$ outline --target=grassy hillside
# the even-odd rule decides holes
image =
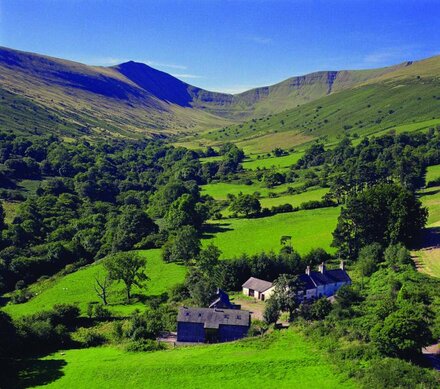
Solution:
[[[127,63],[123,69],[117,67],[111,68],[90,66],[70,61],[4,48],[0,48],[0,88],[12,97],[3,99],[3,103],[0,109],[0,128],[16,131],[23,130],[29,125],[28,131],[36,127],[40,131],[55,133],[61,136],[65,133],[78,137],[128,137],[135,138],[184,132],[220,126],[231,122],[199,109],[193,109],[168,95],[160,94],[158,90],[174,91],[178,95],[178,88],[190,86],[171,76],[153,69],[143,64]],[[136,76],[140,75],[149,78],[153,77],[153,84],[159,86],[155,89],[147,86]],[[36,112],[35,118],[31,120],[32,109]],[[139,71],[138,65],[143,66]]]
[[[348,388],[355,387],[351,381],[335,372],[330,364],[318,351],[314,350],[296,333],[291,330],[285,330],[254,339],[248,339],[228,344],[186,347],[151,353],[128,353],[112,348],[106,347],[81,350],[68,350],[62,355],[58,353],[45,358],[40,363],[54,366],[54,370],[46,373],[52,373],[53,381],[46,386],[56,388],[77,387],[100,388],[104,387],[121,388],[133,387],[162,388],[180,387],[191,388],[226,388],[249,387],[260,389],[271,387],[284,388]],[[29,384],[38,383],[38,379],[30,380]],[[56,371],[58,365],[61,369]]]
[[[328,141],[334,141],[346,134],[358,136],[380,133],[397,128],[401,131],[408,130],[416,130],[440,125],[440,95],[438,91],[440,86],[440,57],[435,57],[370,80],[348,89],[339,91],[292,109],[276,114],[249,121],[242,124],[227,126],[221,129],[205,132],[196,141],[202,144],[219,144],[230,141],[235,142],[249,152],[269,152],[275,147],[288,148],[306,143],[318,138],[323,138]]]
[[[386,68],[354,71],[324,71],[291,78],[274,85],[255,89],[236,95],[211,92],[187,84],[168,74],[132,61],[112,67],[89,66],[74,62],[0,47],[0,86],[3,102],[0,112],[0,128],[13,131],[50,132],[67,137],[100,137],[189,136],[196,134],[192,141],[199,143],[219,143],[234,140],[247,150],[268,151],[277,146],[293,146],[308,142],[320,136],[337,137],[346,129],[360,134],[373,132],[410,122],[439,118],[435,113],[438,109],[439,57],[413,63],[406,63]],[[244,124],[233,124],[251,118],[255,118]]]
[[[77,304],[84,312],[89,302],[100,302],[94,290],[95,277],[105,273],[102,264],[98,262],[67,275],[35,283],[30,287],[30,291],[37,295],[26,303],[20,304],[8,305],[3,309],[13,317],[17,317],[52,308],[54,304],[64,303]],[[150,279],[146,282],[146,296],[156,296],[167,291],[174,285],[183,281],[186,269],[182,266],[173,263],[167,264],[162,261],[160,250],[144,250],[139,253],[147,259],[146,273]],[[123,284],[112,284],[109,299],[109,308],[115,313],[125,315],[137,308],[141,308],[145,305],[141,303],[128,305],[124,304]],[[134,287],[133,292],[137,292],[138,288]]]

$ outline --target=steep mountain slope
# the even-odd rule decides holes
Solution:
[[[254,89],[235,95],[212,92],[190,85],[168,74],[141,63],[132,61],[111,67],[90,66],[70,61],[0,47],[0,92],[3,101],[0,110],[0,129],[29,133],[52,132],[68,138],[77,136],[96,137],[126,136],[131,137],[154,136],[189,136],[193,133],[199,134],[207,129],[225,127],[220,133],[212,132],[206,137],[215,141],[227,138],[241,140],[250,136],[266,134],[274,124],[272,120],[258,121],[258,130],[253,123],[233,127],[235,123],[277,113],[278,122],[285,121],[286,110],[296,109],[292,115],[297,119],[288,121],[303,138],[308,139],[326,131],[335,132],[334,128],[329,128],[328,123],[334,124],[339,121],[329,120],[323,124],[305,119],[299,106],[309,106],[312,102],[327,98],[331,101],[338,101],[342,98],[336,96],[376,85],[408,78],[424,69],[427,75],[440,74],[434,59],[431,65],[408,62],[399,65],[378,69],[350,71],[324,71],[291,78],[271,86]],[[285,126],[278,131],[286,131]],[[232,131],[234,135],[227,135]]]
[[[219,144],[232,141],[251,151],[266,152],[276,147],[292,147],[324,136],[329,142],[336,140],[345,134],[358,135],[366,135],[394,129],[398,131],[423,129],[440,125],[440,56],[421,61],[415,62],[409,66],[403,66],[392,72],[379,74],[376,78],[372,78],[356,84],[348,89],[341,88],[328,95],[290,110],[246,122],[239,125],[227,126],[221,129],[204,133],[203,138],[197,137],[198,144]]]
[[[87,133],[91,136],[132,136],[170,134],[178,131],[182,132],[227,123],[227,121],[203,111],[190,109],[169,102],[154,94],[155,90],[151,92],[132,81],[115,68],[95,67],[49,57],[2,48],[0,52],[0,90],[4,93],[25,101],[27,106],[36,106],[56,119],[51,123],[36,117],[33,126],[48,128],[53,132],[69,136]],[[26,117],[20,110],[16,110],[14,99],[9,99],[3,103],[0,112],[0,125],[4,128],[12,126],[10,121],[2,120],[2,117],[10,117],[9,111],[13,111],[18,122],[27,123]],[[167,90],[175,90],[180,81],[174,78],[175,84],[166,85]]]

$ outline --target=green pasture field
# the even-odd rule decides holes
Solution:
[[[288,155],[279,157],[272,157],[257,159],[253,159],[247,160],[242,163],[243,167],[248,170],[255,170],[258,168],[262,169],[263,168],[284,168],[289,167],[294,164],[302,157],[304,153],[300,152],[295,152]]]
[[[44,310],[51,309],[53,305],[61,303],[78,304],[83,313],[89,302],[100,302],[94,290],[95,277],[105,273],[101,261],[64,276],[37,282],[30,287],[30,291],[37,295],[27,302],[22,304],[8,304],[2,309],[15,318],[23,315],[32,314]],[[147,283],[147,289],[142,291],[149,296],[159,295],[184,280],[186,270],[183,266],[172,263],[168,264],[163,262],[161,258],[161,249],[138,251],[147,260],[146,273],[150,279]],[[128,314],[136,308],[145,306],[140,303],[128,305],[124,305],[124,298],[123,283],[112,285],[109,298],[109,307],[114,313],[124,315]],[[137,288],[133,287],[133,293],[137,293]]]
[[[210,222],[211,233],[207,233],[203,244],[213,243],[223,251],[222,258],[233,258],[243,253],[252,254],[273,250],[278,252],[281,247],[280,242],[281,236],[287,235],[292,236],[292,244],[295,250],[305,254],[314,248],[321,247],[333,253],[335,249],[330,247],[332,240],[332,233],[335,229],[340,209],[335,207],[280,214],[269,217],[250,219],[228,219]]]
[[[228,194],[238,195],[240,192],[244,194],[253,194],[257,191],[261,196],[266,197],[270,192],[277,193],[281,193],[287,190],[288,187],[296,187],[300,185],[300,183],[289,183],[278,186],[273,188],[269,188],[265,187],[262,183],[258,182],[254,183],[251,185],[220,182],[218,183],[213,183],[201,186],[201,191],[203,195],[208,195],[212,196],[215,200],[226,200]]]
[[[427,169],[426,178],[426,183],[428,184],[429,182],[440,178],[440,164],[438,165],[429,166]]]
[[[282,388],[354,388],[354,383],[344,376],[335,372],[333,367],[318,350],[313,350],[309,344],[292,329],[277,331],[259,338],[252,338],[225,344],[189,346],[169,350],[145,353],[128,353],[115,348],[106,347],[71,350],[51,355],[37,362],[52,366],[53,371],[46,371],[47,375],[45,383],[50,382],[46,387],[55,388],[131,388],[135,387],[154,388],[186,388],[190,389],[201,388],[251,388],[255,389]],[[34,384],[39,382],[35,379],[27,384]],[[25,373],[22,381],[27,382]]]
[[[269,197],[260,199],[261,206],[268,208],[284,204],[290,204],[294,206],[298,206],[305,202],[321,200],[324,195],[330,191],[326,188],[318,188],[301,193],[292,195],[285,195],[278,197]]]
[[[419,195],[423,205],[428,208],[429,213],[427,225],[429,226],[435,224],[440,224],[440,186],[435,187],[431,187],[420,191]]]

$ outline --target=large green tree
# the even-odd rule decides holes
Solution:
[[[230,210],[235,213],[244,215],[246,217],[257,215],[261,210],[261,206],[260,202],[256,196],[247,194],[244,195],[240,193],[237,197],[233,199],[230,206]]]
[[[349,197],[339,216],[337,226],[333,234],[333,245],[338,247],[342,256],[352,259],[356,258],[361,247],[377,242],[385,247],[393,243],[402,242],[406,244],[412,243],[426,223],[427,217],[427,211],[413,193],[396,184],[388,183],[371,187],[356,195]]]
[[[197,257],[201,249],[200,239],[195,228],[191,226],[183,226],[172,235],[169,240],[164,246],[162,251],[163,259],[168,262],[181,262],[188,263]]]
[[[109,256],[104,262],[104,266],[108,273],[110,279],[117,281],[117,282],[122,281],[125,286],[127,303],[129,302],[131,297],[131,290],[133,286],[143,287],[145,282],[148,278],[145,271],[146,260],[134,252],[122,252]]]

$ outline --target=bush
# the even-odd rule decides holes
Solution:
[[[104,335],[98,333],[96,329],[90,329],[82,328],[78,331],[77,336],[78,334],[78,339],[82,344],[85,348],[99,346],[104,344],[107,340]]]
[[[433,374],[430,370],[420,368],[402,360],[391,358],[385,358],[371,365],[366,371],[361,381],[364,388],[438,388],[438,383]]]
[[[126,351],[131,352],[141,352],[156,351],[165,349],[165,346],[159,342],[154,340],[148,339],[139,339],[137,340],[133,340],[126,344],[125,349]]]
[[[94,314],[95,318],[100,319],[98,320],[103,320],[111,318],[112,315],[110,311],[105,306],[101,304],[97,304],[94,308]]]
[[[248,336],[250,336],[250,337],[262,335],[268,330],[269,326],[266,322],[259,320],[256,320],[252,321],[250,328],[248,332]]]
[[[280,309],[278,303],[275,299],[269,299],[266,303],[265,309],[263,314],[264,322],[268,324],[276,323],[280,316]]]
[[[26,289],[21,289],[23,290],[18,290],[11,295],[11,302],[14,304],[21,304],[26,302],[30,300],[33,296],[33,295],[30,291]]]

